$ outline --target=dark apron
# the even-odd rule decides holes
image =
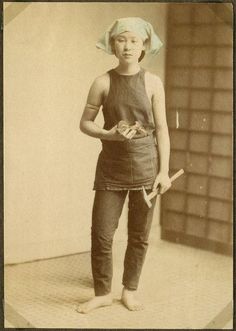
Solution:
[[[141,190],[143,185],[147,189],[152,188],[158,169],[158,157],[156,141],[153,135],[150,135],[145,137],[123,141],[102,141],[102,145],[103,147],[98,159],[94,185],[94,190]]]

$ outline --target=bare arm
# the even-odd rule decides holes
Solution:
[[[96,78],[90,89],[87,100],[86,105],[81,118],[80,123],[80,128],[82,132],[92,137],[107,140],[116,140],[122,141],[126,139],[130,139],[135,132],[130,132],[130,130],[121,134],[117,130],[117,125],[109,130],[104,129],[99,127],[95,122],[97,116],[100,108],[102,104],[103,99],[106,92],[109,88],[109,79],[106,74],[97,78]]]
[[[89,91],[85,108],[84,109],[80,122],[80,128],[82,132],[90,136],[101,139],[104,139],[107,133],[107,131],[99,127],[94,121],[97,116],[102,103],[102,99],[104,94],[105,86],[105,78],[103,77],[98,77],[93,83]]]
[[[161,187],[160,193],[164,193],[171,185],[170,179],[168,174],[169,172],[170,145],[169,133],[166,119],[165,98],[165,94],[163,85],[160,79],[156,75],[154,81],[155,87],[152,99],[153,109],[153,114],[155,123],[157,140],[158,142],[158,147],[160,162],[160,168],[153,187],[155,190],[157,187],[159,183]]]

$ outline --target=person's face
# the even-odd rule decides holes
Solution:
[[[113,46],[114,52],[119,61],[123,63],[138,63],[139,58],[142,52],[145,48],[142,40],[138,35],[133,32],[124,32],[115,37]]]

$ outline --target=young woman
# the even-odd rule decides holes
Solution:
[[[110,54],[114,54],[119,62],[117,67],[96,78],[90,89],[86,106],[83,113],[80,124],[81,131],[92,137],[101,139],[102,149],[98,159],[94,184],[95,196],[92,217],[92,246],[91,255],[95,294],[92,299],[78,307],[77,312],[86,313],[93,309],[112,304],[111,286],[112,280],[112,241],[122,210],[126,196],[129,196],[128,211],[128,242],[124,262],[122,302],[130,310],[140,310],[142,306],[135,297],[141,271],[148,245],[148,238],[152,220],[153,206],[150,210],[143,199],[142,186],[149,192],[159,187],[161,195],[171,186],[169,175],[169,161],[170,147],[168,130],[165,111],[165,99],[163,85],[159,77],[143,69],[139,63],[147,51],[156,54],[162,45],[151,24],[137,17],[130,17],[116,20],[103,35],[96,46]],[[104,127],[100,128],[95,122],[96,117],[101,106],[104,117]]]

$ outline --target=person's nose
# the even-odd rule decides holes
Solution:
[[[128,41],[126,41],[125,46],[125,50],[130,50],[131,48],[131,43]]]

